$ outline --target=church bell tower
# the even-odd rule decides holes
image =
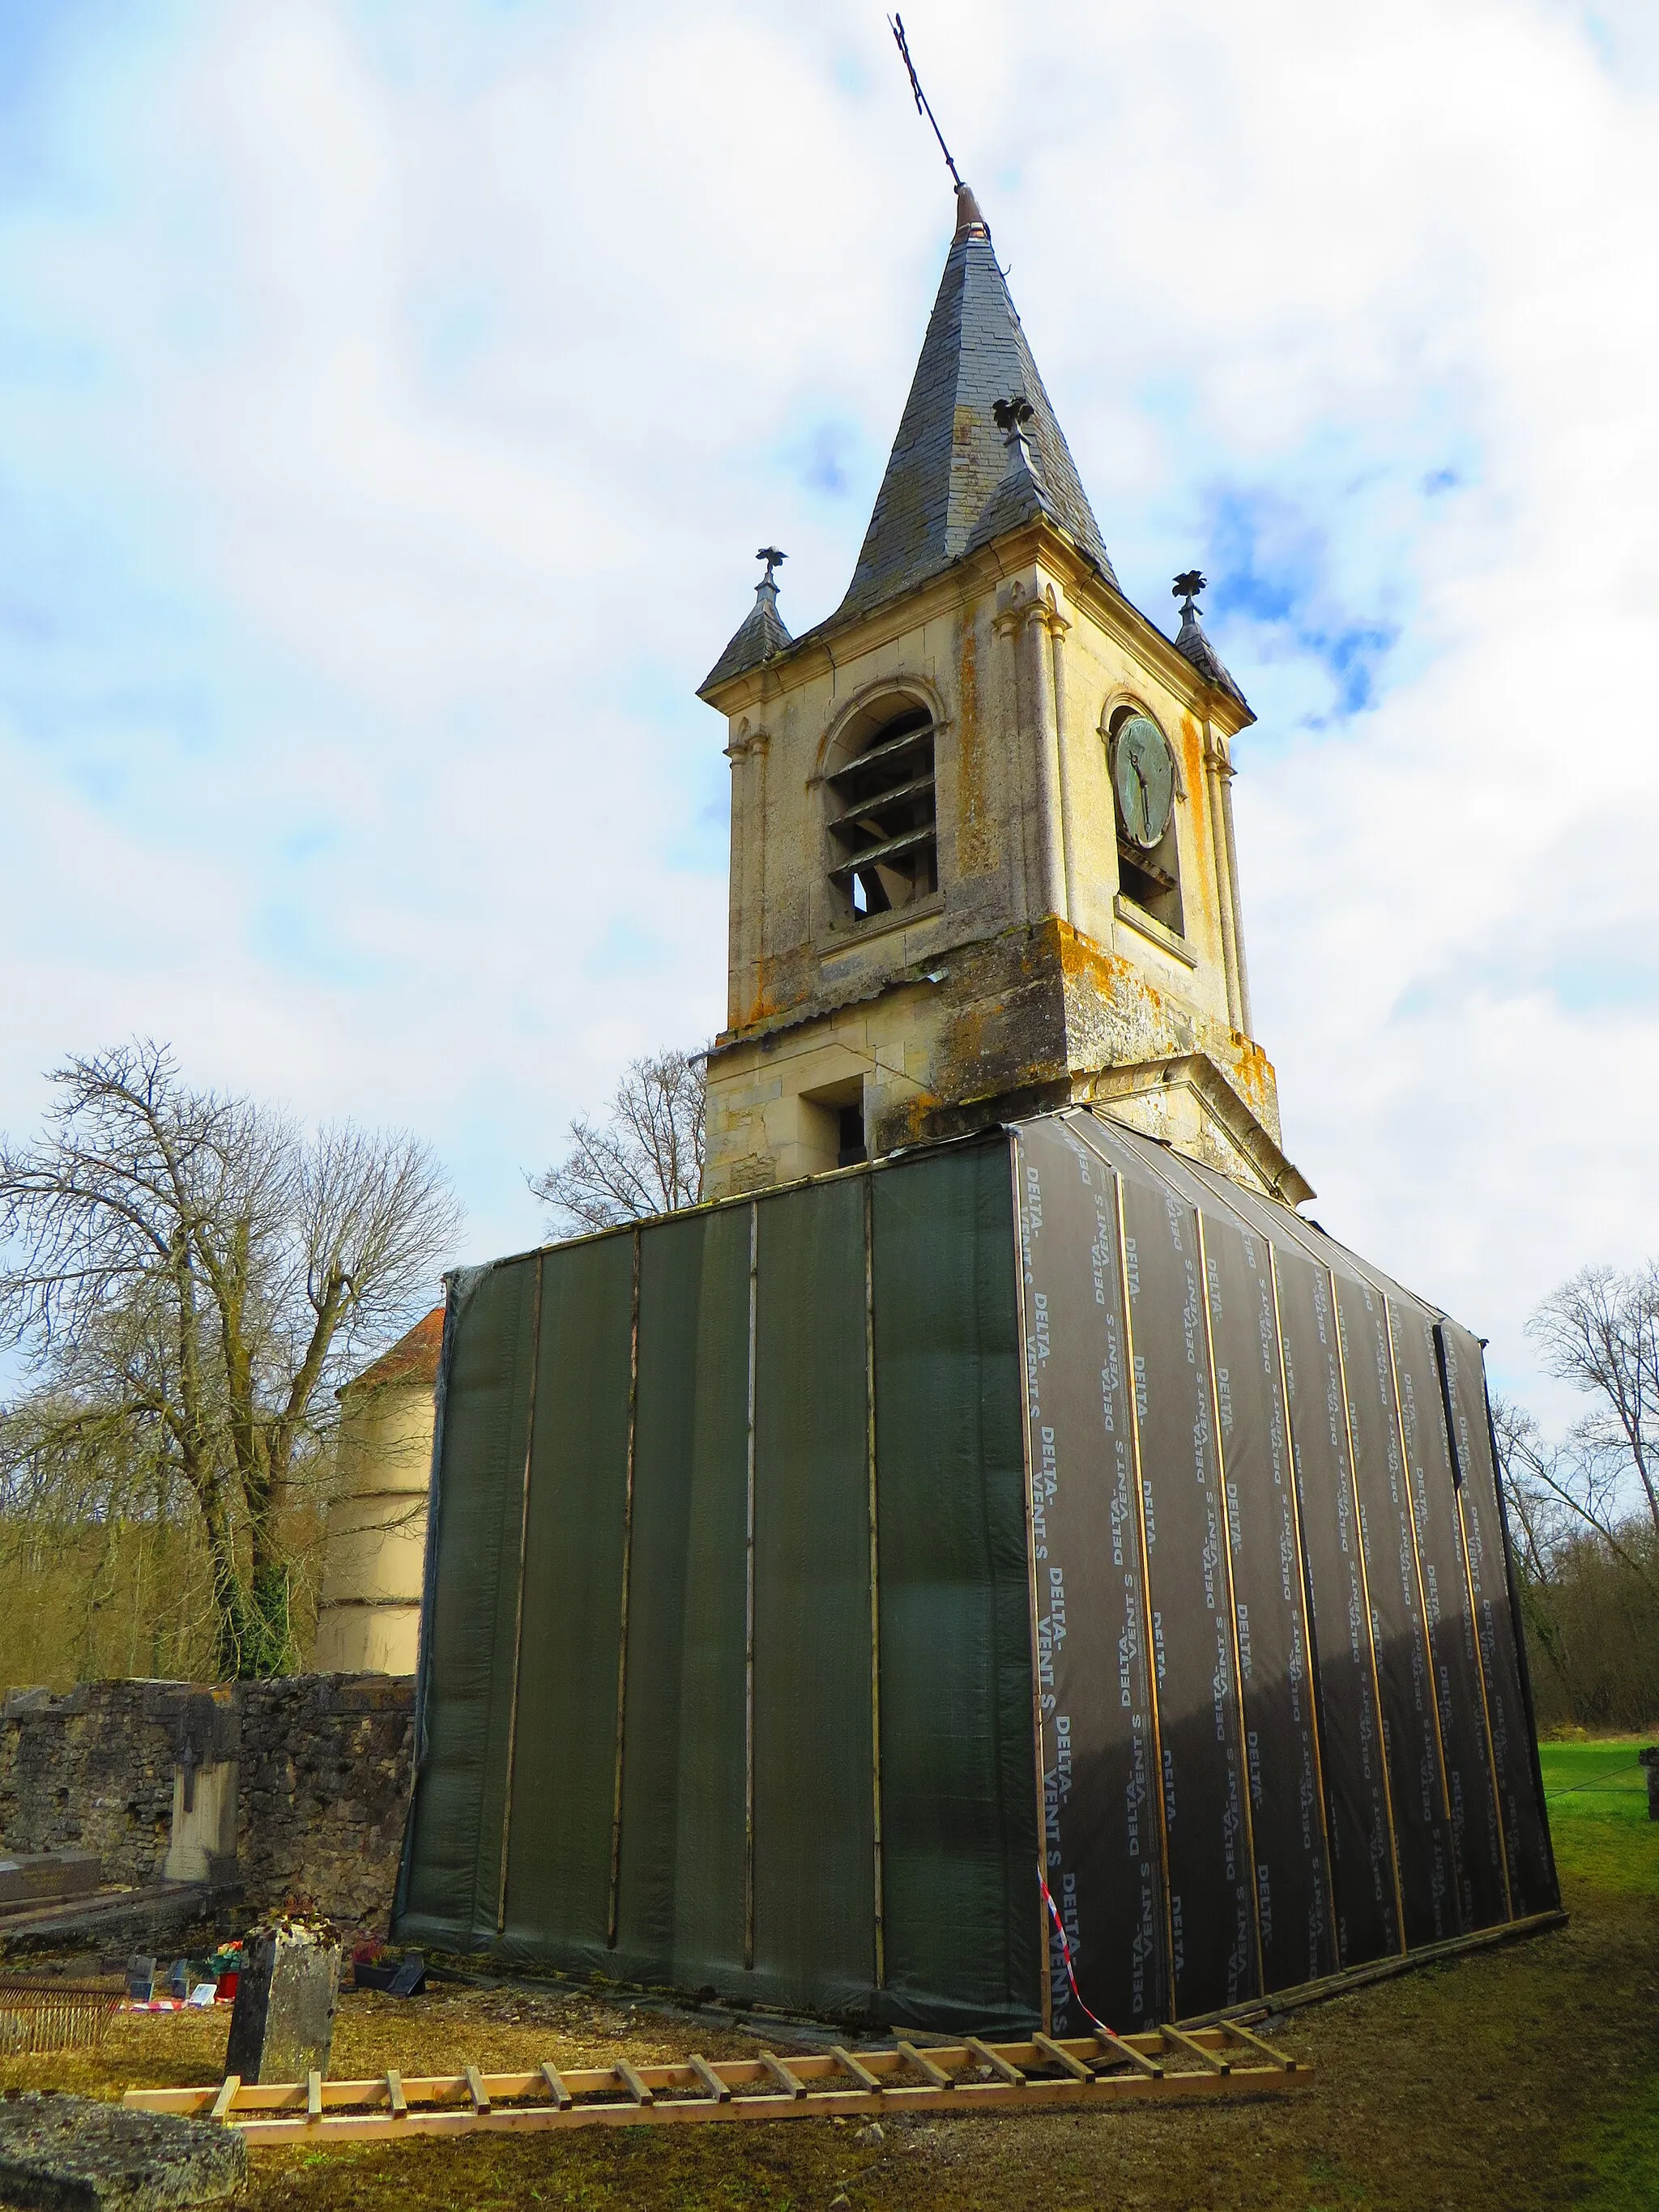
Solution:
[[[709,1061],[706,1194],[752,1190],[1071,1102],[1092,1101],[1148,1133],[1292,1205],[1313,1194],[1282,1152],[1274,1074],[1251,1032],[1231,799],[1232,738],[1255,718],[1200,626],[1196,572],[1177,580],[1182,622],[1173,643],[1125,599],[970,191],[962,186],[953,240],[904,412],[848,594],[830,618],[794,639],[778,614],[777,550],[768,547],[756,605],[699,690],[728,721],[732,805],[728,1010]]]

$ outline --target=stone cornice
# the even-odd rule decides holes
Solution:
[[[1252,1166],[1268,1192],[1292,1209],[1316,1196],[1313,1188],[1286,1156],[1222,1069],[1207,1053],[1194,1052],[1102,1070],[1087,1082],[1089,1095],[1102,1105],[1178,1085],[1186,1088]]]
[[[1035,568],[1056,580],[1066,595],[1135,658],[1200,720],[1212,721],[1230,738],[1255,720],[1249,708],[1206,682],[1173,643],[1096,570],[1065,534],[1039,517],[985,547],[975,550],[933,578],[862,616],[821,623],[770,659],[697,695],[728,717],[782,695],[842,664],[889,645],[930,621],[951,614],[1005,579]],[[1029,611],[1042,611],[1041,592],[1029,605]]]

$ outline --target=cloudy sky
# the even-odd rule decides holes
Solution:
[[[141,1032],[173,1039],[194,1077],[427,1135],[468,1203],[470,1256],[525,1244],[539,1227],[523,1181],[638,1051],[711,1033],[723,1009],[726,764],[695,687],[748,605],[757,543],[787,548],[783,613],[798,631],[833,607],[849,575],[947,247],[953,207],[935,148],[911,106],[878,5],[562,5],[550,0],[0,0],[0,1127],[32,1128],[58,1056]],[[1318,1218],[1492,1338],[1497,1376],[1551,1413],[1520,1327],[1535,1300],[1580,1262],[1659,1253],[1659,759],[1650,672],[1659,664],[1654,219],[1659,196],[1659,33],[1651,9],[1510,0],[1050,5],[1031,18],[969,0],[909,0],[910,42],[997,246],[1127,594],[1171,630],[1173,572],[1206,569],[1212,630],[1261,718],[1238,745],[1241,860],[1258,1033],[1279,1067],[1287,1147],[1319,1190]]]

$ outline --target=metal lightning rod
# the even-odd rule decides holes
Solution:
[[[923,92],[909,52],[901,15],[888,19],[915,95],[918,112],[923,113],[933,129],[956,188],[959,191],[963,188],[963,181],[933,111]]]

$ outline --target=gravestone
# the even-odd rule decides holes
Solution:
[[[226,2057],[225,2071],[251,2083],[303,2081],[310,2070],[327,2075],[343,1951],[331,1929],[303,1922],[288,1922],[253,1932],[246,1939]]]
[[[248,2172],[246,2144],[236,2129],[168,2115],[128,2111],[118,2106],[72,2095],[28,2091],[0,2099],[0,2202],[20,2207],[52,2208],[54,2212],[170,2212],[170,2209],[223,2203],[240,2194]]]
[[[24,1911],[33,1905],[45,1905],[96,1893],[101,1881],[100,1863],[96,1855],[65,1850],[33,1854],[9,1854],[0,1857],[0,1911]]]
[[[1645,1771],[1648,1795],[1650,1820],[1659,1821],[1659,1745],[1643,1748],[1638,1753],[1639,1763]]]

